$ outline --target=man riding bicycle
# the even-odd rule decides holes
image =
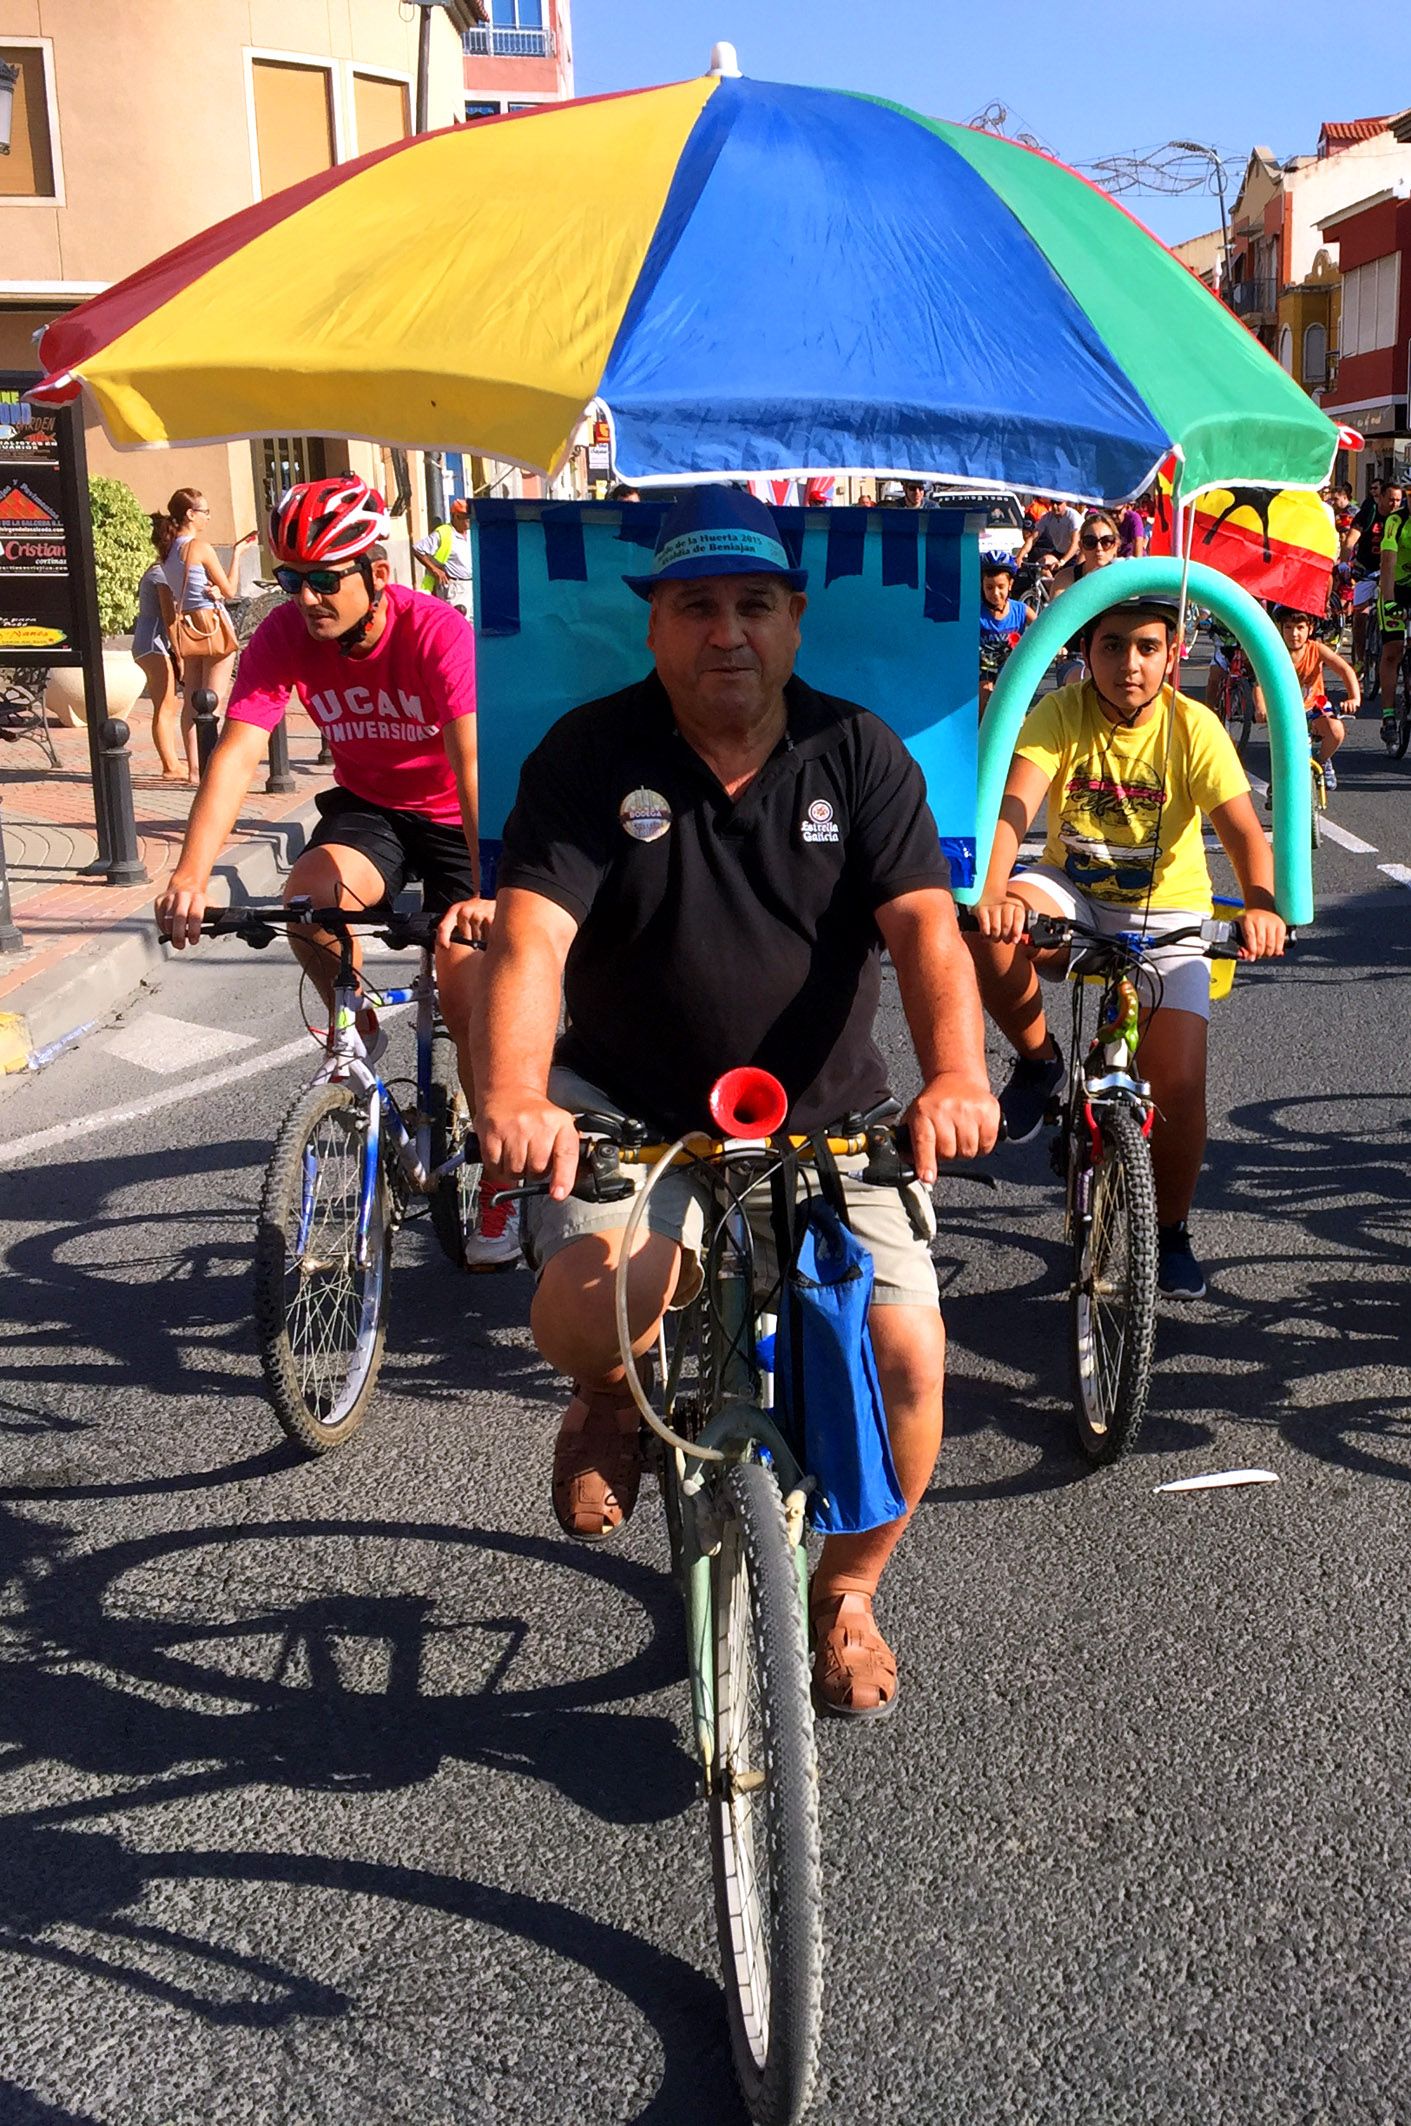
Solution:
[[[866,710],[816,691],[793,673],[806,597],[767,507],[735,489],[695,488],[663,523],[650,576],[626,579],[649,603],[653,674],[560,720],[525,764],[504,841],[497,915],[477,1032],[478,1129],[485,1166],[550,1182],[526,1216],[526,1245],[540,1272],[531,1325],[541,1352],[575,1383],[554,1454],[553,1511],[569,1535],[597,1541],[627,1520],[640,1480],[639,1417],[624,1385],[612,1302],[628,1207],[573,1195],[579,1152],[575,1112],[627,1113],[667,1138],[707,1125],[707,1090],[725,1068],[757,1063],[784,1082],[793,1131],[814,1132],[886,1098],[886,1072],[872,1038],[884,944],[893,962],[924,1084],[906,1115],[920,1188],[903,1195],[843,1177],[849,1216],[877,1271],[870,1321],[897,1473],[910,1512],[926,1489],[941,1441],[944,1335],[927,1233],[937,1161],[988,1151],[998,1123],[984,1070],[981,1012],[920,770],[893,733]],[[825,1711],[875,1717],[896,1702],[896,1663],[872,1616],[877,1583],[906,1517],[864,1534],[828,1538],[811,1588],[816,1700]],[[635,1351],[651,1349],[661,1315],[700,1286],[701,1204],[686,1178],[655,1193],[634,1253],[630,1300]],[[767,1246],[770,1204],[749,1201],[750,1220]],[[567,1029],[556,1039],[563,990]]]
[[[194,801],[177,867],[155,902],[159,926],[178,949],[199,939],[212,867],[230,836],[274,728],[295,691],[325,736],[333,761],[334,788],[317,796],[321,820],[289,875],[284,897],[355,910],[393,899],[410,878],[421,878],[427,910],[441,914],[435,962],[439,1005],[456,1047],[468,1100],[471,1095],[469,1027],[481,956],[452,940],[486,941],[495,911],[480,891],[474,637],[463,615],[446,603],[392,582],[384,542],[390,526],[382,497],[354,474],[292,486],[275,505],[268,530],[277,581],[289,600],[263,620],[243,652],[227,718]],[[517,1260],[518,1236],[512,1210],[486,1205],[465,1250],[469,1267],[489,1268]],[[294,951],[329,1010],[339,942],[313,926],[290,931]],[[373,1011],[365,1006],[356,1028],[372,1056],[384,1045]]]
[[[1383,640],[1379,669],[1379,687],[1383,725],[1396,718],[1396,689],[1411,608],[1411,511],[1405,506],[1402,488],[1389,481],[1381,488],[1384,513],[1381,538],[1378,617]]]

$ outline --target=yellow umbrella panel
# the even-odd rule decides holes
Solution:
[[[374,437],[414,447],[452,445],[551,468],[597,388],[690,131],[715,84],[710,78],[417,137],[318,176],[226,220],[107,292],[45,334],[44,359],[90,390],[114,443],[131,447],[291,431]]]

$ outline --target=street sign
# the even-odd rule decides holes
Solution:
[[[74,575],[64,505],[68,416],[63,411],[31,405],[24,396],[25,378],[0,374],[0,663],[15,666],[73,665],[82,662],[78,585]]]

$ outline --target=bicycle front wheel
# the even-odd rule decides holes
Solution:
[[[736,2070],[751,2118],[761,2126],[793,2126],[808,2105],[816,2066],[822,1987],[822,1898],[817,1769],[810,1695],[810,1674],[798,1575],[777,1484],[768,1469],[749,1461],[732,1466],[715,1493],[723,1531],[712,1569],[715,1707],[710,1807],[716,1914]]]
[[[266,1175],[255,1252],[255,1310],[261,1360],[272,1405],[285,1433],[307,1452],[318,1455],[344,1443],[361,1424],[374,1391],[384,1349],[391,1234],[386,1174],[378,1162],[362,1262],[359,1258],[359,1214],[366,1142],[365,1108],[351,1087],[332,1084],[311,1087],[292,1108],[276,1141]]]
[[[1253,726],[1254,708],[1253,688],[1248,678],[1241,675],[1231,681],[1230,708],[1228,728],[1240,758],[1245,756]]]
[[[1100,1121],[1101,1152],[1090,1172],[1090,1198],[1086,1215],[1075,1220],[1072,1338],[1078,1430],[1084,1452],[1096,1465],[1114,1462],[1135,1440],[1146,1412],[1154,1352],[1158,1257],[1156,1200],[1149,1147],[1135,1116],[1119,1108]]]
[[[429,1106],[431,1166],[439,1167],[461,1150],[471,1131],[468,1104],[460,1083],[455,1046],[447,1030],[438,1023],[433,1036],[432,1075]],[[474,1231],[481,1173],[479,1162],[467,1160],[437,1183],[429,1199],[431,1225],[444,1255],[459,1268],[466,1268],[466,1242]]]

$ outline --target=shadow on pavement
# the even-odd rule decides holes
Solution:
[[[65,1388],[138,1389],[187,1401],[215,1391],[227,1406],[262,1400],[252,1315],[251,1259],[259,1186],[270,1146],[255,1139],[127,1154],[110,1168],[93,1158],[0,1175],[5,1214],[17,1230],[7,1257],[0,1383],[15,1382],[14,1400],[0,1392],[0,1432],[77,1433],[87,1421],[63,1412]],[[468,1388],[492,1386],[530,1403],[558,1400],[560,1388],[524,1339],[510,1336],[527,1322],[530,1288],[527,1273],[473,1278],[453,1270],[419,1231],[419,1214],[398,1237],[389,1299],[390,1332],[382,1376],[383,1399],[404,1390],[421,1406],[461,1403]]]
[[[387,1899],[509,1934],[581,1966],[594,1980],[611,1982],[654,2030],[663,2050],[663,2078],[654,2096],[634,2116],[634,2126],[674,2126],[687,2116],[729,2126],[745,2117],[725,2049],[702,2042],[722,2021],[718,1989],[684,1960],[635,1939],[623,1930],[554,1902],[410,1867],[307,1854],[282,1855],[221,1851],[131,1852],[114,1834],[0,1825],[0,1949],[125,1985],[213,2024],[276,2029],[299,2017],[336,2018],[353,2010],[353,1999],[333,1986],[288,1972],[270,1959],[250,1956],[128,1916],[154,1885],[177,1881],[330,1891],[347,1898]],[[138,1955],[171,1952],[198,1969],[207,1989],[173,1983],[137,1966]],[[86,1929],[92,1945],[79,1951],[45,1934],[57,1926]],[[216,1998],[210,1988],[232,1982],[260,1988],[260,1999]],[[6,2119],[66,2121],[75,2115],[38,2107],[33,2112],[1,2113]]]
[[[639,2119],[739,2118],[718,1986],[689,1963],[573,1906],[411,1866],[318,1854],[139,1852],[91,1820],[249,1789],[371,1796],[427,1783],[451,1760],[545,1782],[586,1815],[621,1825],[648,1825],[679,1816],[694,1799],[695,1777],[671,1718],[618,1707],[682,1678],[680,1606],[668,1577],[621,1554],[585,1556],[560,1542],[434,1523],[298,1519],[170,1531],[88,1552],[69,1549],[78,1532],[0,1506],[9,1688],[0,1694],[0,1771],[41,1763],[81,1773],[84,1794],[0,1818],[0,1950],[107,1979],[214,2024],[260,2027],[357,2014],[361,2006],[327,1969],[308,1977],[265,1955],[155,1923],[143,1910],[153,1883],[195,1879],[310,1888],[422,1907],[517,1936],[581,1965],[632,2002],[654,2029],[665,2053],[665,2078]],[[548,1604],[552,1631],[513,1610],[514,1575],[550,1569],[581,1576],[582,1600]],[[575,1609],[589,1606],[586,1585],[648,1626],[631,1632],[625,1657],[594,1615],[569,1646]]]
[[[11,2081],[0,2079],[0,2119],[8,2126],[103,2126],[90,2114],[82,2114],[46,2103]]]

